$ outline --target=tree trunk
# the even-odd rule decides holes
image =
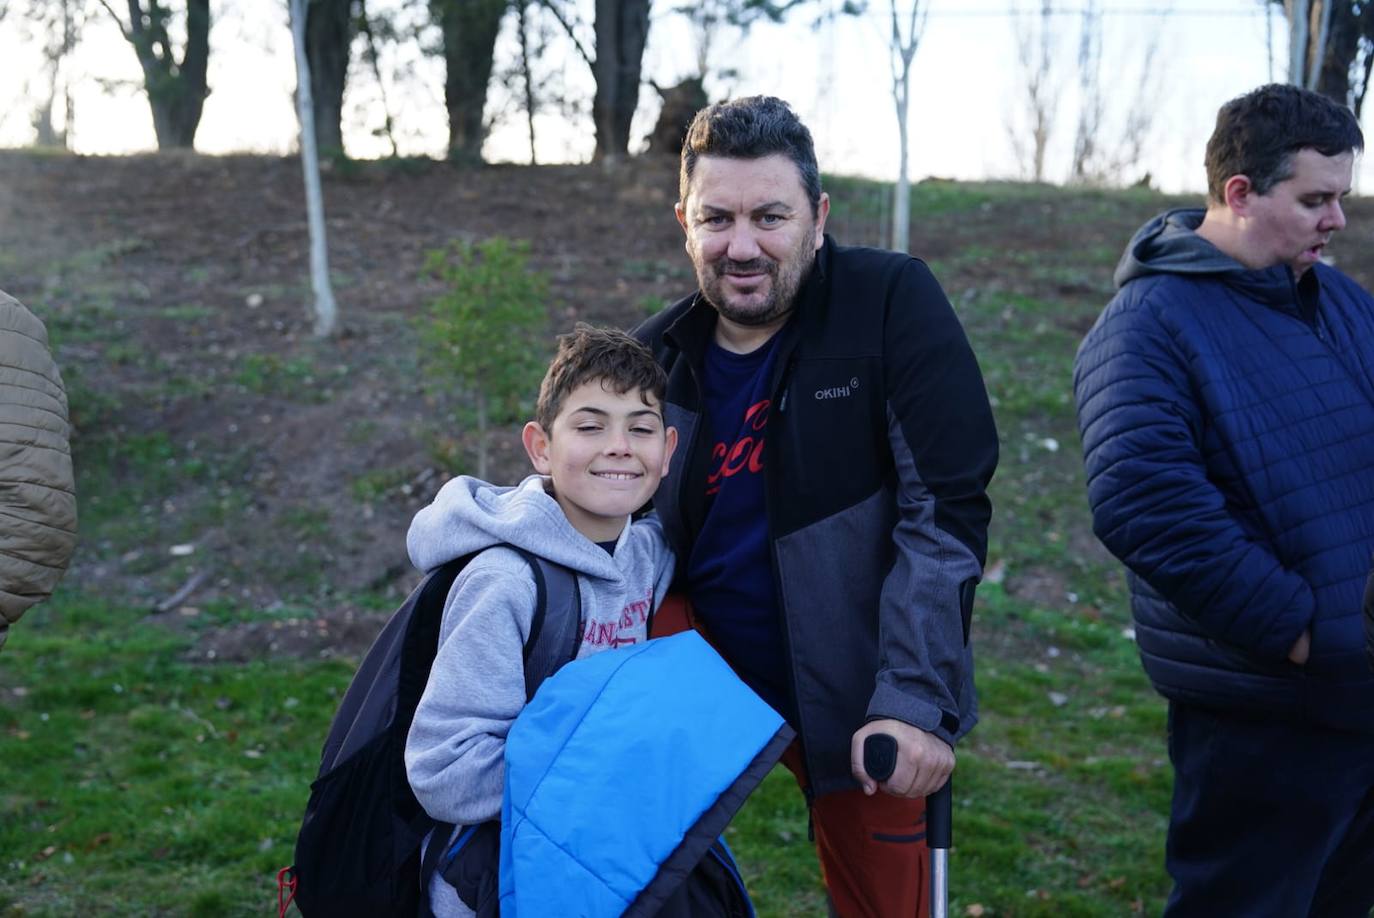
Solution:
[[[1331,9],[1328,36],[1314,90],[1342,104],[1353,106],[1354,100],[1350,98],[1351,92],[1350,69],[1358,54],[1361,35],[1361,24],[1352,4],[1348,2],[1337,2]]]
[[[1286,13],[1290,28],[1290,82],[1312,89],[1352,108],[1358,118],[1361,113],[1371,65],[1374,61],[1374,55],[1361,56],[1362,47],[1374,41],[1374,14],[1369,3],[1357,3],[1352,0],[1271,0],[1272,5],[1281,5]],[[1305,77],[1297,78],[1291,76],[1299,66]]]
[[[142,0],[127,0],[131,23],[127,36],[134,47],[144,74],[145,88],[149,99],[159,149],[192,148],[207,93],[208,35],[210,24],[209,0],[187,0],[186,43],[181,62],[176,62],[166,27],[168,13],[159,0],[149,0],[148,11],[143,11]]]
[[[507,5],[507,0],[431,0],[431,10],[441,29],[446,70],[445,99],[449,122],[448,154],[450,159],[471,162],[481,162],[481,150],[486,137],[486,124],[483,118],[486,96],[493,69],[494,46]]]
[[[380,64],[380,53],[375,34],[367,15],[365,0],[359,0],[357,22],[358,28],[364,36],[367,44],[366,58],[369,62],[378,87],[384,118],[382,131],[386,136],[391,150],[390,155],[393,159],[399,156],[399,149],[396,141],[394,128],[395,124],[387,95],[385,82]]]
[[[523,84],[530,150],[530,165],[537,165],[536,129],[535,120],[537,104],[534,79],[530,59],[530,51],[528,15],[530,0],[516,0],[517,5],[521,76]]]
[[[593,70],[596,86],[593,102],[593,116],[596,138],[595,159],[612,163],[627,154],[631,124],[638,102],[642,60],[648,32],[650,0],[596,0],[595,9],[596,60]]]
[[[337,310],[329,277],[327,246],[313,105],[312,80],[308,58],[306,29],[302,19],[308,21],[307,0],[291,0],[291,16],[298,84],[297,99],[298,120],[301,132],[300,149],[306,194],[312,285],[315,296],[315,335],[326,338],[334,332]]]
[[[57,0],[57,11],[52,20],[43,21],[49,32],[44,52],[48,64],[45,96],[36,109],[33,121],[36,132],[36,144],[40,147],[69,148],[74,118],[70,75],[64,82],[62,65],[75,49],[82,23],[78,21],[74,0]],[[55,122],[56,104],[60,92],[65,100],[65,117],[61,127]],[[4,2],[0,0],[0,16],[3,16]]]
[[[910,77],[912,63],[923,33],[925,20],[921,15],[921,0],[911,0],[910,14],[905,35],[901,29],[896,0],[889,0],[891,23],[889,54],[892,71],[892,89],[899,130],[899,170],[894,192],[892,226],[892,248],[904,254],[909,254],[910,204],[910,187],[908,173],[909,149]]]
[[[1306,72],[1305,64],[1308,50],[1309,34],[1309,0],[1290,0],[1287,10],[1289,25],[1289,52],[1290,56],[1288,82],[1294,86],[1304,87]]]
[[[1353,108],[1357,121],[1361,120],[1363,103],[1368,96],[1368,91],[1371,80],[1374,76],[1374,54],[1370,54],[1364,59],[1362,71],[1362,78],[1358,83],[1356,90],[1352,93],[1353,97]]]
[[[907,255],[910,251],[910,181],[908,175],[909,141],[908,130],[908,112],[899,111],[899,172],[894,190],[892,230],[892,249]]]
[[[1349,0],[1321,0],[1313,11],[1316,19],[1309,37],[1309,48],[1307,56],[1308,76],[1302,85],[1307,89],[1316,90],[1320,77],[1321,69],[1326,58],[1333,4],[1342,4]]]
[[[319,150],[327,157],[344,156],[344,147],[342,137],[342,101],[346,82],[354,24],[352,14],[353,0],[308,0],[305,21],[305,50],[310,79],[310,88],[314,104],[314,131]]]

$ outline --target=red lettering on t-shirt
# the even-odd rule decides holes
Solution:
[[[754,431],[762,431],[766,424],[768,416],[770,404],[770,400],[765,399],[750,407],[745,414],[745,421],[750,423],[751,427]]]
[[[764,440],[762,435],[769,414],[770,400],[765,399],[747,408],[744,417],[745,424],[759,436],[744,436],[728,447],[724,442],[717,442],[712,449],[712,461],[717,464],[707,479],[707,495],[713,494],[719,491],[721,480],[746,471],[751,474],[762,472]]]

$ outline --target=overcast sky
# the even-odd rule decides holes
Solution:
[[[1099,140],[1110,147],[1120,135],[1119,125],[1143,90],[1154,112],[1149,150],[1126,179],[1149,171],[1156,185],[1170,192],[1203,188],[1202,151],[1219,104],[1271,78],[1283,79],[1285,30],[1279,15],[1272,20],[1275,69],[1270,68],[1264,6],[1257,0],[1102,0],[1106,125]],[[890,89],[885,0],[870,0],[866,16],[838,18],[817,30],[810,27],[811,13],[797,13],[788,24],[756,26],[747,36],[720,35],[712,45],[712,69],[733,68],[738,76],[707,83],[713,97],[767,92],[788,99],[812,127],[824,172],[893,178],[897,169],[897,125]],[[1026,114],[1012,8],[1020,6],[1022,24],[1032,21],[1033,0],[934,0],[912,71],[912,179],[934,176],[967,179],[1016,177],[1023,170],[1010,136]],[[291,92],[295,80],[284,0],[214,0],[209,96],[196,142],[200,151],[289,153],[296,147],[296,127]],[[156,144],[134,54],[102,12],[70,67],[77,116],[73,145],[81,153],[122,153],[152,150]],[[403,154],[442,155],[445,141],[441,66],[407,45],[385,58],[384,82]],[[6,23],[0,25],[0,53],[8,79],[0,82],[0,145],[22,145],[32,138],[27,94],[40,84],[41,55]],[[1058,38],[1054,76],[1060,112],[1050,146],[1048,177],[1056,181],[1067,175],[1077,102],[1075,58],[1081,0],[1065,0],[1053,20]],[[661,0],[656,6],[645,63],[645,75],[664,85],[695,71],[696,39],[682,16]],[[353,156],[383,156],[390,147],[370,132],[381,124],[380,92],[372,74],[354,65],[347,102],[346,141]],[[546,113],[537,122],[540,161],[585,161],[592,149],[590,120]],[[592,83],[586,67],[564,43],[540,58],[544,77],[568,85],[571,95],[590,99]],[[487,146],[487,158],[525,161],[529,155],[524,121],[510,116],[498,124]],[[657,96],[645,88],[634,136],[647,134],[657,111]],[[1146,50],[1155,41],[1159,48],[1151,73],[1142,73]],[[506,33],[497,56],[509,59],[515,45]],[[408,74],[397,81],[388,72],[398,67]]]

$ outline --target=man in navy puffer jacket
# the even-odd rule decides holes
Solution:
[[[1095,532],[1129,570],[1137,639],[1146,672],[1169,703],[1169,752],[1176,776],[1165,864],[1174,881],[1167,915],[1368,915],[1374,903],[1374,673],[1365,657],[1360,598],[1374,545],[1374,300],[1353,281],[1321,260],[1331,236],[1346,226],[1342,206],[1364,138],[1350,111],[1312,92],[1272,84],[1223,105],[1206,152],[1209,192],[1206,210],[1175,210],[1154,219],[1136,234],[1117,268],[1118,293],[1089,332],[1077,356],[1074,381]]]

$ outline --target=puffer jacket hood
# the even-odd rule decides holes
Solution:
[[[795,735],[777,713],[752,692],[696,632],[688,632],[572,662],[546,681],[512,727],[507,738],[500,858],[500,913],[507,918],[575,914],[587,918],[654,915],[705,855],[752,789],[765,777]]]
[[[444,484],[431,504],[417,513],[407,534],[407,547],[413,566],[427,572],[451,560],[497,545],[512,545],[589,576],[617,580],[623,576],[612,557],[574,528],[547,489],[548,478],[533,474],[516,486],[498,486],[464,475]],[[617,544],[627,538],[631,528],[627,525],[622,531]]]
[[[1130,240],[1115,270],[1114,280],[1118,288],[1139,277],[1163,273],[1200,275],[1248,271],[1245,266],[1196,233],[1206,212],[1199,208],[1180,208],[1161,213],[1142,226]]]

